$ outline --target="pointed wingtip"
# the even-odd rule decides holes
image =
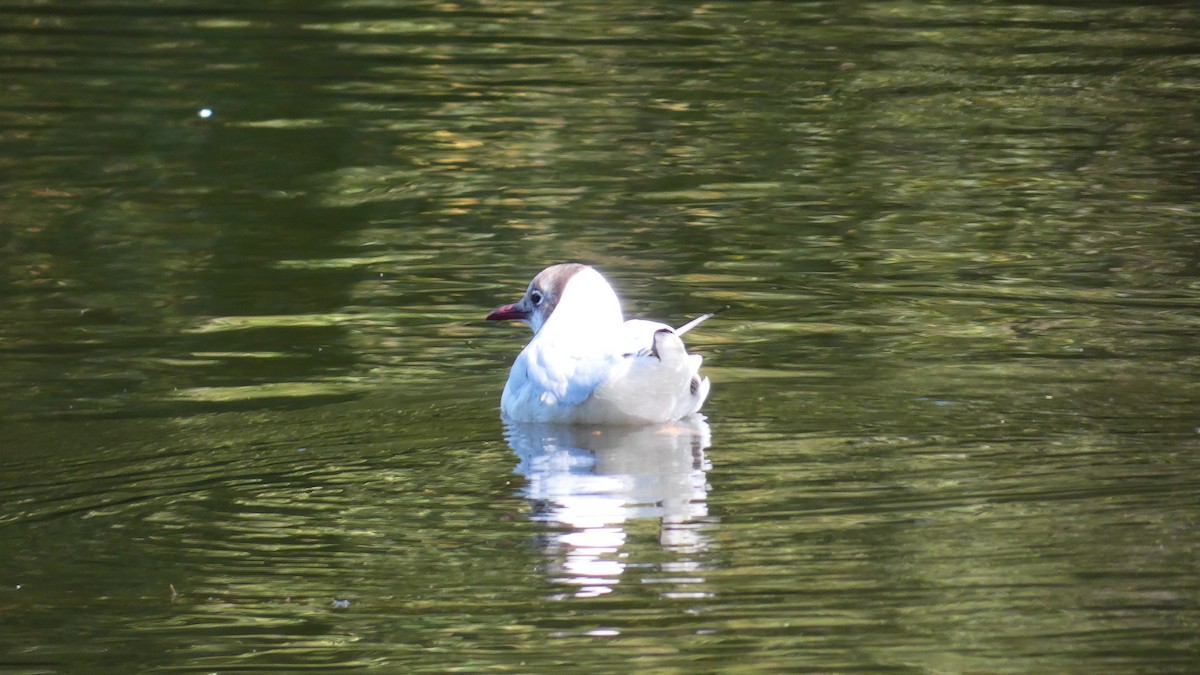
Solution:
[[[716,315],[731,309],[732,305],[726,304],[720,308],[691,320],[679,328],[675,330],[676,335],[681,336],[697,326],[706,320]]]

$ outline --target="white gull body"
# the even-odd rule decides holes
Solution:
[[[531,327],[535,335],[515,360],[501,398],[501,412],[508,421],[560,424],[655,424],[677,420],[699,411],[708,394],[711,382],[698,374],[703,357],[687,353],[680,336],[711,315],[706,315],[678,329],[647,320],[624,320],[616,293],[597,270],[582,264],[566,263],[550,266],[534,277],[521,301],[495,309],[486,318],[490,320],[521,320]]]

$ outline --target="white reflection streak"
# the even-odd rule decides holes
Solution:
[[[651,518],[660,519],[660,546],[679,553],[701,552],[708,544],[694,521],[707,515],[707,460],[702,452],[710,443],[709,429],[703,417],[699,416],[660,427],[632,428],[572,427],[509,424],[507,438],[520,460],[515,471],[528,479],[524,494],[535,506],[533,519],[565,526],[566,532],[549,535],[545,551],[554,580],[577,586],[576,597],[594,597],[611,592],[625,570],[626,522],[631,519]],[[697,572],[701,565],[690,559],[664,564],[664,571]]]

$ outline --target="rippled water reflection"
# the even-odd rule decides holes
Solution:
[[[507,438],[520,460],[515,471],[527,480],[523,493],[531,502],[533,519],[562,526],[563,530],[548,537],[545,547],[549,568],[557,581],[579,586],[576,597],[593,597],[611,592],[627,566],[644,564],[626,552],[627,523],[637,518],[657,521],[662,550],[681,555],[667,566],[678,571],[692,570],[700,564],[688,555],[708,548],[703,530],[707,514],[707,491],[706,470],[712,467],[703,453],[710,442],[710,430],[701,416],[666,425],[644,428],[563,427],[517,424],[509,426]],[[688,578],[677,583],[699,583],[703,578]]]
[[[227,8],[181,2],[138,7],[103,0],[0,8],[0,258],[0,666],[18,672],[172,670],[703,670],[1021,672],[1191,672],[1200,648],[1200,503],[1194,486],[1200,454],[1200,284],[1197,15],[1189,3],[927,5],[920,3],[497,4],[353,3]],[[503,428],[495,409],[508,367],[528,334],[484,324],[482,316],[549,262],[584,259],[605,270],[631,314],[674,322],[729,304],[734,308],[688,335],[714,383],[704,423],[637,431]]]

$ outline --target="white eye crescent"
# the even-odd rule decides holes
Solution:
[[[534,305],[537,306],[543,302],[544,298],[543,294],[539,291],[535,290],[530,293],[530,298]]]

